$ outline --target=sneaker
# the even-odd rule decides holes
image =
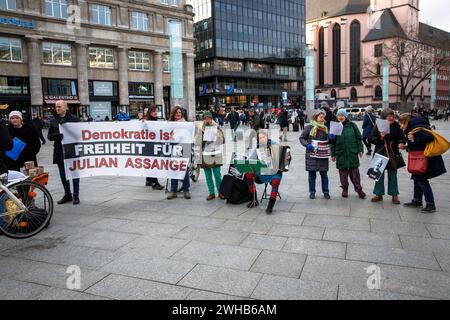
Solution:
[[[56,203],[59,205],[60,205],[74,201],[73,200],[73,198],[71,194],[66,194],[68,195],[64,195],[64,196],[61,200]]]
[[[325,199],[329,200],[331,198],[329,193],[324,193],[324,195]]]
[[[74,195],[73,198],[73,205],[78,205],[80,204],[80,200],[78,195]]]
[[[191,199],[191,196],[190,192],[184,192],[184,198],[187,199]]]
[[[315,193],[310,193],[310,194],[309,198],[314,200],[315,198]]]
[[[404,203],[404,206],[407,207],[411,207],[416,208],[423,207],[423,204],[420,202],[413,200],[412,201],[408,203]]]
[[[436,208],[435,205],[429,204],[427,204],[426,207],[421,210],[422,213],[434,213],[436,212]]]
[[[401,204],[400,200],[398,196],[392,196],[392,203],[397,204],[395,205],[399,205]]]
[[[167,197],[167,200],[171,200],[177,198],[177,196],[178,196],[176,192],[170,192]]]
[[[210,194],[207,198],[207,199],[205,200],[210,201],[216,198],[214,194]]]
[[[371,199],[371,202],[377,203],[375,202],[381,202],[383,201],[383,197],[381,196],[375,196]]]

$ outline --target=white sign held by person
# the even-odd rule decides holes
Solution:
[[[96,176],[125,176],[148,177],[176,179],[183,179],[190,163],[194,133],[194,124],[186,122],[144,122],[140,122],[67,123],[60,126],[60,131],[63,135],[63,146],[66,175],[68,179],[72,179]]]

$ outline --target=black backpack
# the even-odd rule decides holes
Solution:
[[[240,204],[245,203],[250,201],[253,197],[249,190],[248,185],[246,180],[241,180],[231,175],[226,174],[223,179],[220,189],[220,193],[226,198],[228,204]]]

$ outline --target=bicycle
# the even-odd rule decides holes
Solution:
[[[7,173],[0,176],[0,232],[9,238],[18,239],[25,239],[35,236],[48,226],[53,215],[54,205],[52,197],[48,190],[44,186],[25,177],[9,182]]]

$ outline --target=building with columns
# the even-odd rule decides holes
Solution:
[[[73,113],[85,117],[90,116],[95,120],[113,119],[122,109],[134,117],[146,106],[154,104],[161,106],[161,115],[168,115],[171,105],[178,103],[187,109],[190,118],[195,118],[195,82],[193,22],[193,8],[184,0],[144,0],[140,1],[94,0],[1,0],[0,5],[0,113],[6,113],[12,110],[21,110],[28,119],[34,111],[45,116],[52,113],[56,100],[66,100]],[[180,22],[182,29],[183,99],[171,100],[171,82],[170,45],[168,27],[170,22]]]
[[[450,33],[419,22],[420,7],[419,0],[307,0],[307,44],[312,50],[314,62],[315,93],[334,101],[342,100],[347,101],[355,107],[363,107],[371,105],[377,108],[388,105],[397,109],[403,108],[410,109],[416,105],[432,106],[432,75],[427,76],[425,81],[421,82],[419,78],[406,79],[406,71],[399,72],[390,66],[389,71],[389,83],[383,83],[383,62],[385,55],[382,51],[398,39],[406,39],[417,44],[420,57],[447,56],[450,60]],[[440,107],[448,106],[450,93],[448,66],[443,66],[435,72],[438,76],[437,95],[433,106]],[[392,82],[399,82],[400,77],[409,82],[407,88],[412,94],[404,106],[400,88]],[[387,88],[388,94],[383,91]]]

